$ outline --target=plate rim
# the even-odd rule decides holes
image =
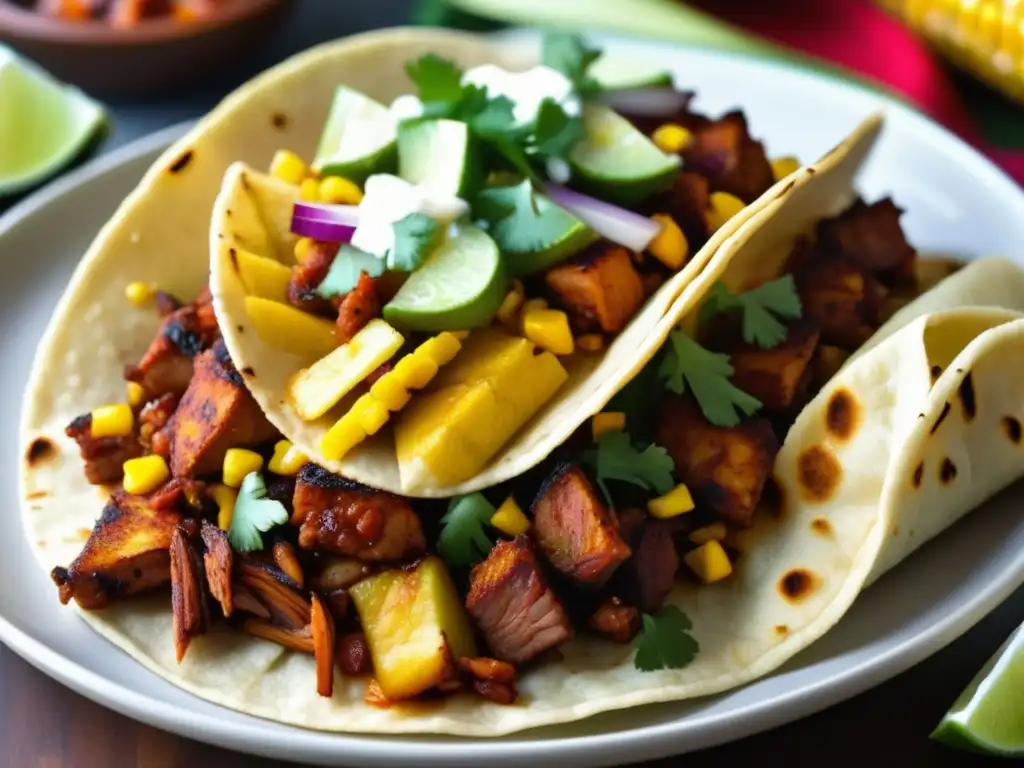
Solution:
[[[116,683],[60,654],[0,616],[0,641],[32,666],[94,702],[130,718],[202,742],[242,752],[288,760],[314,760],[342,765],[369,758],[387,765],[457,765],[484,758],[508,766],[524,760],[550,760],[572,756],[573,764],[608,765],[627,752],[631,761],[653,759],[726,743],[789,723],[846,700],[911,668],[955,640],[1007,599],[1024,581],[1023,551],[1006,566],[1002,577],[987,584],[963,607],[958,606],[902,644],[892,646],[853,667],[832,673],[824,679],[724,714],[691,717],[592,735],[531,738],[529,729],[502,740],[421,735],[393,736],[321,732],[281,725],[301,735],[304,746],[291,745],[292,754],[284,754],[277,741],[265,744],[258,731],[262,719],[250,716],[252,723],[215,722]],[[830,82],[834,87],[874,97],[885,111],[909,121],[922,142],[968,160],[980,182],[992,186],[1000,198],[1016,198],[1024,211],[1024,191],[1002,169],[963,139],[944,128],[911,104],[824,72],[818,72],[783,61],[764,60],[757,57],[616,34],[588,32],[587,40],[604,45],[637,47],[674,56],[682,52],[709,61],[734,60],[789,79]],[[159,152],[194,126],[197,121],[185,121],[151,133],[101,155],[29,195],[0,216],[0,238],[60,197],[149,153]],[[511,32],[531,34],[536,30],[519,28]],[[507,30],[493,35],[497,39],[510,34]]]

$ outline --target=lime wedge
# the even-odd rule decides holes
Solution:
[[[652,193],[668,185],[681,166],[679,156],[665,154],[628,121],[609,108],[598,104],[586,104],[583,109],[582,118],[586,134],[570,151],[569,161],[577,178],[574,185],[602,199],[623,204],[638,203]]]
[[[395,117],[387,107],[357,91],[340,85],[336,91],[312,166],[322,176],[343,176],[359,184],[371,174],[393,172],[397,162],[397,126]]]
[[[992,755],[1024,757],[1024,627],[1022,625],[987,663],[960,696],[932,734],[932,738],[952,746]]]
[[[36,64],[20,57],[10,48],[0,44],[0,197],[23,191],[40,183],[72,162],[106,126],[107,118],[103,107],[75,87],[61,83]]]
[[[650,64],[629,56],[616,56],[605,53],[590,66],[588,73],[606,90],[665,87],[672,86],[674,82],[672,74],[666,70],[654,67]]]
[[[407,331],[436,332],[447,330],[467,330],[487,325],[498,309],[507,291],[508,279],[497,245],[486,233],[476,227],[466,226],[436,249],[424,265],[412,273],[393,298],[383,309],[383,317],[396,328]]]

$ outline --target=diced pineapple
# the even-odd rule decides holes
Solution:
[[[530,522],[517,503],[514,496],[509,496],[491,517],[490,524],[509,536],[517,536],[525,533],[529,530]]]
[[[442,561],[435,556],[428,556],[413,570],[389,570],[358,582],[349,591],[363,627],[372,659],[375,676],[385,696],[392,701],[407,699],[429,690],[447,679],[455,671],[450,667],[459,658],[476,656],[476,646],[471,623],[456,589]]]
[[[256,255],[244,250],[234,248],[232,252],[232,258],[244,287],[246,294],[287,304],[287,290],[291,274],[289,268],[274,259]]]
[[[245,300],[246,311],[257,333],[266,345],[310,359],[318,359],[327,355],[337,347],[332,323],[282,303],[256,296],[247,296]]]
[[[707,585],[721,580],[729,576],[733,570],[727,554],[717,540],[710,540],[684,555],[685,562],[698,576]]]
[[[559,310],[542,309],[525,312],[523,318],[523,334],[530,340],[548,351],[557,355],[568,355],[574,352],[574,342],[566,313]]]
[[[677,516],[693,510],[695,505],[688,487],[684,484],[678,484],[666,494],[648,501],[648,510],[652,516],[661,519],[665,519]]]
[[[287,398],[296,412],[303,420],[312,421],[327,412],[377,368],[391,358],[400,348],[404,342],[402,335],[383,320],[375,317],[351,339],[309,367],[293,375],[287,386]]]
[[[593,416],[591,421],[592,431],[592,437],[596,442],[602,436],[608,432],[624,430],[626,425],[626,414],[623,412],[607,411],[609,412],[601,412]]]

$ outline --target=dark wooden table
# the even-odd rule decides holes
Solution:
[[[1024,593],[1022,589],[1006,604],[954,644],[894,680],[839,706],[791,725],[720,748],[655,764],[661,766],[685,764],[689,767],[753,764],[768,755],[790,765],[966,766],[998,762],[945,748],[928,741],[928,734],[957,694],[1024,617]],[[134,722],[98,706],[43,676],[0,644],[0,768],[169,768],[179,766],[267,768],[284,764],[231,753],[174,736]],[[272,45],[236,70],[213,74],[200,88],[184,94],[154,97],[149,103],[112,104],[118,129],[104,149],[113,148],[166,125],[200,115],[214,105],[222,95],[260,69],[312,44],[364,29],[405,22],[409,18],[410,0],[378,0],[359,2],[303,0],[297,15]]]

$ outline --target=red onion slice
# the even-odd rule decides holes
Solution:
[[[346,205],[331,205],[303,202],[294,204],[291,227],[293,233],[320,241],[346,243],[350,241],[358,224],[358,210],[356,206]]]
[[[601,94],[601,100],[612,109],[625,115],[648,116],[669,116],[677,114],[687,108],[693,97],[693,92],[676,90],[672,87],[654,87],[617,90],[608,91]]]
[[[558,185],[547,185],[546,193],[557,203],[576,216],[584,223],[600,235],[635,252],[643,251],[660,231],[661,225],[647,217]]]
[[[308,219],[324,219],[334,221],[354,227],[358,225],[358,206],[348,205],[339,205],[305,202],[295,202],[293,209],[293,216]]]

